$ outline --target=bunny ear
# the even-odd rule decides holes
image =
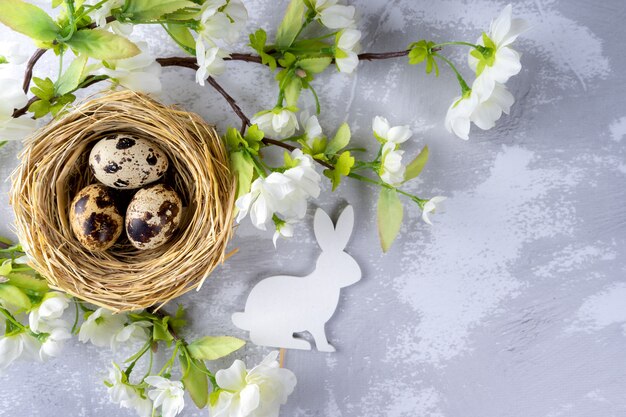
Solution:
[[[320,247],[323,251],[327,251],[332,250],[335,245],[334,241],[335,229],[332,221],[326,212],[320,208],[318,208],[315,213],[314,220],[314,233]]]
[[[342,250],[346,247],[351,236],[354,224],[354,211],[352,206],[348,205],[342,212],[337,222],[335,230],[334,243],[336,245]]]

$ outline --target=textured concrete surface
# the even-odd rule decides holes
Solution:
[[[420,181],[410,185],[412,191],[426,196],[440,194],[450,196],[445,213],[437,214],[434,228],[422,224],[418,208],[409,206],[400,238],[386,256],[380,253],[375,235],[375,189],[359,183],[345,183],[337,194],[324,196],[316,203],[336,215],[347,200],[355,206],[358,226],[349,250],[364,268],[363,281],[343,291],[339,309],[328,327],[329,339],[339,350],[336,354],[296,351],[287,354],[287,365],[298,375],[298,386],[281,416],[506,417],[626,417],[626,281],[625,277],[626,197],[626,83],[624,50],[626,5],[622,0],[595,2],[580,0],[515,0],[514,12],[532,21],[534,27],[516,45],[523,54],[523,71],[508,83],[517,100],[510,117],[504,117],[489,133],[473,130],[469,143],[449,135],[442,126],[445,112],[458,87],[449,70],[436,80],[402,61],[363,63],[354,77],[324,74],[316,83],[324,106],[321,124],[330,132],[343,120],[350,121],[359,144],[373,146],[370,127],[373,115],[386,115],[394,124],[409,123],[416,132],[409,146],[409,153],[428,143],[432,158]],[[63,358],[43,364],[18,363],[0,377],[0,416],[132,416],[109,402],[101,380],[113,353],[71,341]],[[248,290],[262,278],[279,273],[308,274],[318,253],[311,227],[313,209],[292,240],[273,248],[270,234],[261,233],[244,224],[233,244],[241,251],[198,292],[181,298],[194,318],[192,333],[246,335],[230,324],[230,313],[242,309]],[[399,50],[415,39],[474,40],[506,3],[492,0],[393,1],[363,0],[354,2],[361,14],[359,27],[364,33],[364,51]],[[237,122],[223,101],[208,87],[199,89],[188,69],[164,70],[164,101],[179,103],[223,127]],[[273,104],[275,95],[266,93],[271,77],[261,66],[230,62],[228,73],[218,78],[250,115]],[[252,17],[249,28],[270,27],[278,20],[278,1],[247,1]],[[173,55],[176,49],[156,27],[136,31],[161,56]],[[3,179],[14,168],[17,144],[0,150],[0,173]],[[9,233],[8,184],[3,182],[0,206],[3,220],[0,231]],[[239,355],[254,363],[268,350],[251,346]],[[189,402],[183,416],[206,416]],[[448,49],[456,61],[464,65],[464,50]],[[57,68],[47,56],[43,67],[53,75]],[[1,39],[18,37],[0,27]]]

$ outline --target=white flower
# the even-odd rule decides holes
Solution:
[[[249,214],[251,221],[255,227],[262,230],[266,230],[266,226],[280,206],[286,195],[294,191],[294,187],[290,179],[281,173],[274,172],[265,178],[258,178],[252,183],[250,192],[238,198],[235,204],[239,211],[237,221],[239,222]]]
[[[127,384],[126,381],[126,377],[121,371],[116,364],[109,370],[108,391],[111,401],[118,404],[123,408],[134,409],[139,417],[151,417],[153,408],[152,402],[141,393],[134,387]]]
[[[372,128],[376,137],[383,142],[390,142],[396,144],[400,144],[411,138],[412,132],[408,125],[404,125],[391,127],[387,119],[381,116],[377,116],[373,119]]]
[[[291,152],[291,159],[298,164],[283,173],[273,172],[265,178],[258,178],[252,183],[250,192],[238,198],[235,204],[239,211],[237,221],[239,222],[249,214],[253,225],[262,230],[266,230],[267,225],[276,213],[288,220],[303,218],[306,213],[307,205],[307,199],[311,197],[316,198],[320,195],[320,185],[321,177],[314,169],[312,158],[308,155],[303,154],[301,150],[297,149]]]
[[[161,406],[161,411],[162,417],[173,417],[180,413],[184,407],[184,393],[183,384],[179,381],[174,381],[158,376],[150,376],[145,378],[145,382],[156,388],[154,388],[149,391],[148,396],[154,403],[154,408]]]
[[[15,42],[3,41],[0,45],[0,69],[9,65],[20,65],[26,62],[28,58],[27,48],[24,48],[22,44]]]
[[[297,381],[295,375],[288,369],[280,368],[277,360],[278,352],[272,352],[258,365],[247,372],[244,361],[237,360],[227,369],[216,372],[216,382],[220,389],[218,398],[215,404],[210,405],[210,417],[273,417],[278,416],[280,406],[286,403],[288,397],[293,391]]]
[[[509,114],[511,107],[515,101],[513,95],[508,91],[504,85],[495,82],[491,95],[483,101],[479,103],[472,113],[471,116],[471,121],[481,129],[486,130],[493,128],[495,126],[495,122],[500,118],[503,112]]]
[[[37,339],[26,333],[21,333],[9,336],[0,337],[0,370],[6,369],[9,366],[17,359],[24,355],[31,358],[39,358],[39,349],[40,345]]]
[[[314,6],[318,18],[325,27],[332,29],[343,29],[354,25],[355,23],[354,17],[355,13],[355,7],[353,6],[337,5],[337,0],[316,0]]]
[[[436,209],[440,209],[440,206],[443,201],[446,200],[446,197],[440,196],[435,196],[428,201],[424,204],[423,209],[422,217],[423,221],[432,226],[432,223],[429,217],[429,214],[435,212]]]
[[[445,120],[445,126],[448,131],[455,134],[461,139],[468,140],[469,136],[471,116],[478,105],[478,97],[470,91],[464,97],[462,96],[456,97],[453,101],[447,112]]]
[[[297,162],[297,166],[287,169],[283,175],[291,180],[294,190],[286,195],[279,205],[277,211],[285,217],[291,219],[295,218],[301,219],[306,215],[307,201],[308,198],[319,198],[321,177],[314,168],[314,163],[311,157],[305,154],[299,149],[296,149],[291,152],[291,159]]]
[[[383,145],[381,157],[381,167],[379,173],[380,178],[386,183],[393,186],[398,186],[404,181],[405,171],[405,167],[402,163],[402,158],[404,151],[400,150],[396,150],[397,145],[392,142],[388,142]]]
[[[337,34],[335,48],[336,46],[335,57],[335,62],[339,71],[345,73],[352,73],[358,65],[359,61],[357,53],[359,47],[358,42],[361,37],[361,31],[354,29],[345,29]]]
[[[29,326],[32,331],[37,332],[47,332],[49,329],[59,327],[68,327],[66,321],[60,320],[70,303],[70,299],[65,293],[55,292],[50,292],[45,295],[41,304],[37,307],[31,310],[29,314]]]
[[[198,67],[196,74],[196,82],[202,86],[205,86],[205,79],[211,76],[219,75],[223,73],[225,69],[225,63],[223,59],[227,54],[214,44],[207,50],[203,42],[197,42],[196,47],[196,56]]]
[[[472,122],[482,129],[487,130],[495,126],[495,122],[500,118],[503,112],[508,114],[514,101],[513,95],[501,84],[495,83],[490,96],[481,101],[476,93],[473,86],[472,90],[463,97],[457,97],[448,110],[445,121],[445,125],[448,131],[465,140],[469,139],[470,122]]]
[[[0,369],[4,369],[11,365],[22,353],[23,349],[22,334],[11,336],[7,336],[0,338]]]
[[[273,243],[276,249],[278,240],[282,235],[282,237],[289,238],[293,237],[294,229],[293,225],[296,221],[292,219],[288,219],[279,224],[276,225],[276,230],[273,236]]]
[[[155,58],[148,50],[148,46],[146,42],[135,42],[141,51],[138,55],[129,58],[117,60],[113,60],[106,62],[113,68],[103,68],[100,73],[108,76],[123,86],[134,91],[142,92],[152,94],[156,94],[161,92],[161,83],[160,79],[161,71],[161,66],[156,62]]]
[[[270,111],[264,111],[256,114],[251,120],[251,124],[257,124],[260,130],[261,130],[267,135],[277,139],[283,139],[292,136],[299,127],[296,115],[290,109],[278,107]]]
[[[111,16],[111,10],[122,7],[126,0],[108,0],[91,14],[97,26],[101,28],[107,26],[106,18]],[[98,4],[98,0],[94,0],[89,3]]]
[[[512,19],[512,7],[510,3],[491,24],[489,32],[485,35],[488,39],[488,45],[485,45],[485,41],[482,37],[477,40],[478,45],[492,47],[491,57],[478,59],[481,54],[477,51],[470,51],[468,62],[471,68],[476,71],[480,81],[475,85],[476,93],[481,101],[488,99],[491,95],[496,83],[505,84],[510,77],[519,73],[521,69],[520,54],[510,47],[519,35],[528,29],[528,22],[522,19]]]
[[[28,102],[28,98],[21,88],[21,81],[7,78],[0,78],[0,141],[5,140],[21,140],[35,130],[36,123],[32,118],[27,115],[16,119],[12,117],[14,110],[24,107]]]
[[[323,137],[323,132],[316,115],[309,116],[308,112],[303,111],[300,116],[301,123],[304,128],[304,139],[308,146],[312,149],[315,140]]]
[[[97,308],[85,321],[82,325],[79,332],[79,340],[84,343],[90,340],[92,344],[102,347],[107,346],[114,348],[115,338],[118,333],[123,330],[126,320],[126,316],[122,314],[114,314],[110,311],[103,308]]]
[[[208,0],[202,6],[200,12],[199,26],[197,30],[198,34],[198,38],[197,42],[205,42],[211,45],[220,40],[224,40],[228,43],[235,43],[248,18],[247,10],[241,0]],[[221,11],[218,10],[223,7]]]
[[[65,340],[70,339],[71,335],[70,331],[64,327],[58,327],[50,330],[46,339],[42,344],[39,352],[40,358],[43,361],[50,357],[59,357],[63,348]]]
[[[116,347],[121,344],[132,343],[144,343],[148,340],[149,336],[148,328],[149,328],[153,325],[147,321],[136,321],[138,322],[133,322],[127,325],[121,330],[116,334],[113,341],[114,347]]]

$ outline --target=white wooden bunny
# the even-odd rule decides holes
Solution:
[[[361,269],[355,260],[344,251],[351,235],[354,223],[354,212],[352,206],[347,206],[341,214],[335,227],[329,216],[322,210],[318,208],[314,218],[314,232],[322,252],[312,273],[304,277],[284,276],[273,276],[260,281],[251,291],[246,302],[245,311],[232,314],[232,321],[239,328],[250,331],[250,340],[257,345],[308,350],[312,347],[308,341],[294,337],[294,333],[307,331],[313,336],[318,351],[331,352],[336,350],[328,343],[325,331],[325,324],[333,315],[337,307],[341,288],[354,284],[361,279]]]

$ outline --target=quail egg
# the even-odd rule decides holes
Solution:
[[[129,204],[126,214],[125,226],[128,238],[132,245],[139,249],[154,249],[169,241],[180,224],[181,219],[182,201],[172,187],[162,184],[157,184],[143,188],[136,193]]]
[[[91,151],[89,157],[89,164],[96,178],[102,183],[110,187],[121,189],[135,189],[156,181],[164,175],[169,165],[168,158],[161,148],[146,139],[138,138],[128,134],[120,134],[107,137],[98,141]]]
[[[86,187],[79,191],[72,201],[70,209],[70,223],[75,236],[82,245],[87,249],[91,251],[103,251],[113,246],[121,234],[123,229],[124,221],[117,208],[112,194],[105,186],[98,184],[94,184]]]

